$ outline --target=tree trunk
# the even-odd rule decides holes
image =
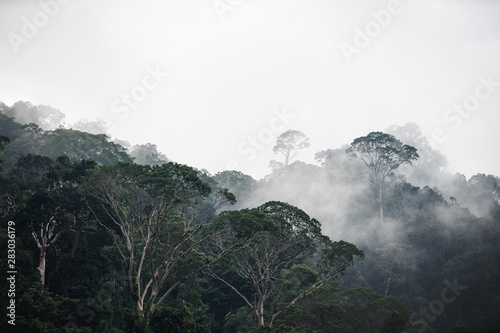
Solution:
[[[67,297],[68,295],[68,288],[69,272],[69,268],[75,256],[79,241],[79,238],[82,231],[81,228],[83,224],[83,222],[79,222],[75,232],[75,236],[71,250],[69,256],[66,261],[60,275],[61,287],[63,291],[63,295]]]
[[[40,248],[39,265],[37,268],[37,271],[38,269],[40,276],[40,280],[43,287],[45,282],[46,260],[46,248],[43,244]]]
[[[379,184],[379,196],[380,214],[380,219],[383,224],[384,221],[383,204],[383,185],[381,184]]]
[[[130,256],[128,270],[129,287],[131,292],[134,293],[134,292],[137,293],[137,297],[141,298],[140,297],[140,294],[138,290],[134,290],[135,281],[134,280],[134,253],[132,252],[130,252]]]
[[[258,301],[257,314],[258,324],[259,326],[263,326],[265,325],[264,318],[264,301],[265,300],[261,299]]]

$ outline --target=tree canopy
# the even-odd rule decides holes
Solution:
[[[380,208],[380,217],[383,222],[383,184],[385,179],[396,169],[403,164],[410,164],[419,157],[416,148],[404,144],[392,135],[380,132],[370,132],[367,136],[356,138],[345,151],[350,156],[361,160],[368,168],[370,173],[369,182],[375,187],[378,192]]]
[[[273,147],[273,151],[275,154],[279,153],[283,155],[284,159],[283,165],[287,167],[295,157],[298,151],[302,149],[310,147],[309,139],[300,131],[294,130],[288,130],[278,136],[275,146]]]
[[[468,177],[443,171],[443,161],[414,124],[389,128],[390,135],[375,131],[349,145],[324,149],[316,154],[317,165],[295,160],[285,168],[258,180],[237,170],[224,170],[213,176],[206,170],[164,160],[153,143],[131,147],[128,142],[58,126],[46,126],[32,114],[25,115],[36,123],[20,124],[11,115],[13,109],[0,103],[0,192],[0,267],[16,270],[15,289],[9,272],[9,283],[0,284],[0,291],[15,303],[15,308],[0,307],[0,331],[10,331],[15,320],[17,330],[25,332],[212,332],[216,333],[249,332],[489,332],[500,326],[497,310],[500,305],[500,177],[481,173]],[[377,223],[377,210],[383,208],[384,224]],[[32,113],[43,108],[22,104]]]

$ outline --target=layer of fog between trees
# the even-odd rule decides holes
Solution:
[[[238,203],[228,209],[256,207],[268,201],[275,200],[286,202],[300,208],[321,222],[324,232],[334,240],[345,240],[362,247],[384,243],[397,243],[406,238],[396,227],[399,223],[393,218],[386,218],[383,225],[376,222],[377,216],[362,228],[356,228],[352,221],[356,213],[352,211],[352,207],[363,207],[363,202],[354,203],[375,194],[374,190],[366,180],[366,167],[361,161],[348,157],[345,152],[349,142],[341,147],[336,147],[315,153],[317,165],[308,164],[292,159],[287,162],[287,168],[270,168],[270,174],[261,180],[256,180],[246,174],[236,173],[246,188],[235,187],[223,177],[217,178],[221,186],[225,186],[237,196]],[[467,179],[464,175],[447,173],[447,161],[444,155],[432,147],[416,123],[409,123],[402,125],[392,125],[382,131],[393,135],[403,143],[417,148],[419,158],[411,164],[402,164],[386,182],[406,181],[414,186],[431,188],[439,194],[450,204],[467,207],[476,217],[487,217],[495,207],[470,191],[470,185],[476,181],[477,175]],[[44,130],[67,128],[95,134],[106,134],[110,125],[105,120],[98,118],[92,120],[83,118],[72,124],[68,124],[64,113],[50,106],[40,105],[36,106],[28,102],[18,101],[10,107],[0,102],[0,111],[20,123],[25,124],[34,123]],[[136,163],[154,165],[169,161],[166,155],[160,152],[154,143],[146,143],[132,146],[126,139],[112,138],[114,142],[124,147]],[[453,223],[453,219],[446,216],[447,211],[441,208],[435,213],[442,217],[441,221]],[[500,203],[500,192],[493,187],[491,195]],[[279,153],[275,162],[281,163]],[[497,177],[477,174],[484,177]],[[385,201],[392,199],[385,197]]]

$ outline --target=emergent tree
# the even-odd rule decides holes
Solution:
[[[380,218],[382,222],[384,221],[383,208],[383,184],[385,179],[396,169],[402,164],[406,163],[410,164],[419,157],[416,148],[404,144],[392,135],[380,132],[371,132],[366,136],[360,137],[355,139],[345,151],[350,156],[362,160],[369,170],[369,182],[377,190],[380,210]]]
[[[285,270],[289,269],[292,265],[321,252],[321,258],[315,266],[319,276],[318,281],[303,290],[278,311],[273,311],[267,322],[267,326],[272,326],[273,321],[285,310],[312,290],[318,288],[331,278],[352,264],[355,258],[363,258],[363,253],[353,245],[344,241],[336,242],[331,242],[327,236],[322,235],[320,223],[300,209],[283,202],[272,201],[252,210],[247,209],[239,211],[225,212],[219,216],[219,221],[230,221],[223,223],[239,227],[236,236],[241,237],[247,234],[253,234],[252,240],[241,250],[233,252],[224,259],[223,263],[227,269],[231,270],[250,283],[253,291],[250,295],[239,289],[213,271],[209,269],[208,274],[222,282],[242,298],[245,303],[253,312],[259,326],[266,326],[265,310]],[[260,224],[259,228],[254,227]]]
[[[88,205],[101,225],[113,236],[115,247],[119,252],[127,272],[130,291],[135,299],[139,313],[149,320],[159,305],[181,284],[241,245],[243,241],[239,239],[229,246],[226,250],[211,257],[200,251],[202,245],[211,240],[224,235],[226,229],[220,229],[210,233],[203,232],[204,226],[213,219],[215,211],[236,200],[234,196],[225,189],[212,190],[209,185],[201,180],[194,169],[188,166],[170,162],[159,166],[151,166],[121,163],[97,169],[89,178],[87,184],[83,189],[88,198]],[[200,202],[205,204],[207,200],[211,201],[210,208],[201,213],[197,206]]]
[[[275,165],[278,164],[286,167],[290,164],[291,160],[296,156],[298,150],[310,147],[309,139],[300,131],[294,130],[288,130],[277,137],[276,144],[273,148],[273,153],[280,153],[284,156],[284,160],[283,164],[272,160],[271,165]]]

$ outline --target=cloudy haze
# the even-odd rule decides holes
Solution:
[[[314,152],[338,147],[372,131],[383,131],[392,124],[417,123],[436,148],[448,157],[450,172],[460,172],[470,176],[479,172],[500,175],[499,133],[500,106],[500,1],[392,1],[260,0],[146,1],[49,0],[31,1],[0,0],[0,101],[10,105],[19,100],[56,107],[67,115],[66,123],[71,124],[82,118],[102,118],[108,122],[111,137],[127,140],[132,144],[153,143],[170,159],[215,173],[233,167],[259,179],[267,174],[275,138],[287,129],[301,130],[310,138],[311,147],[299,154],[298,159],[313,163]]]

